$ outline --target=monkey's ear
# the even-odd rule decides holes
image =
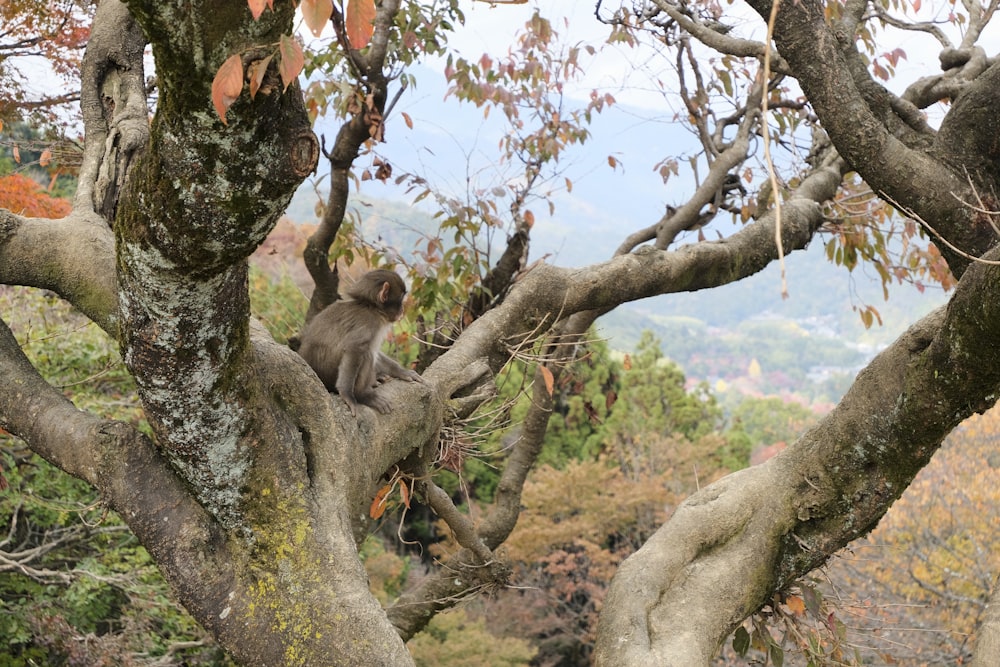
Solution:
[[[382,283],[382,285],[378,292],[377,299],[378,297],[378,302],[383,304],[387,302],[388,300],[390,289],[390,283],[387,281]]]

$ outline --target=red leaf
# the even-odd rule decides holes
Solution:
[[[234,54],[225,61],[218,71],[212,83],[212,98],[215,108],[223,123],[227,125],[226,116],[227,110],[240,95],[243,85],[243,66],[239,54]]]
[[[279,52],[281,57],[280,72],[285,90],[298,76],[301,72],[304,66],[304,56],[300,45],[297,40],[287,35],[281,35],[279,43]]]
[[[248,0],[248,4],[253,18],[255,20],[259,19],[265,8],[269,3],[265,0]]]
[[[303,0],[300,6],[305,23],[316,37],[319,37],[332,15],[333,9],[332,0]]]
[[[374,31],[373,21],[376,15],[375,0],[348,0],[346,11],[345,22],[348,39],[353,49],[361,49],[368,45]]]

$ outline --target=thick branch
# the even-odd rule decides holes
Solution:
[[[117,336],[118,311],[113,236],[106,222],[92,212],[82,210],[60,220],[26,218],[0,210],[0,283],[35,287],[52,290],[71,303],[113,337]]]
[[[775,40],[781,53],[786,59],[841,156],[877,191],[915,212],[966,253],[977,257],[996,242],[991,227],[984,222],[976,221],[968,210],[954,205],[956,195],[970,202],[973,194],[964,174],[950,168],[937,157],[926,152],[909,148],[890,132],[883,119],[869,105],[855,81],[855,76],[862,76],[848,62],[844,55],[841,42],[825,20],[823,6],[815,0],[802,0],[798,2],[782,2],[777,16]],[[956,276],[960,276],[969,261],[953,253],[947,253],[949,264]],[[771,0],[750,0],[757,13],[766,18],[771,10]],[[844,43],[849,43],[854,36],[844,35]]]
[[[82,65],[81,78],[81,107],[86,137],[84,153],[74,205],[77,210],[84,209],[101,213],[110,224],[113,220],[124,179],[135,155],[149,140],[148,117],[143,69],[143,52],[146,42],[144,35],[124,4],[118,0],[107,0],[98,6]]]
[[[867,367],[832,414],[782,454],[762,465],[729,476],[689,498],[648,543],[622,565],[610,588],[599,630],[597,665],[708,664],[723,639],[747,616],[769,600],[772,593],[825,561],[836,550],[870,530],[928,461],[948,432],[969,415],[992,406],[1000,390],[1000,357],[992,352],[1000,329],[1000,303],[990,297],[1000,283],[1000,267],[976,263],[967,271],[947,309],[939,309],[914,326]]]

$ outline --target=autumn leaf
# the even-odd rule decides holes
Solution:
[[[367,46],[374,32],[373,22],[376,15],[375,0],[348,0],[345,19],[345,25],[349,42],[354,49],[362,49]]]
[[[295,80],[301,72],[304,66],[304,56],[300,45],[297,40],[287,35],[281,35],[279,42],[279,52],[281,57],[280,72],[282,80],[284,84],[284,91]]]
[[[379,519],[385,511],[386,507],[385,499],[392,489],[391,485],[385,485],[377,492],[371,504],[369,514],[372,519]]]
[[[41,154],[39,160],[39,166],[48,166],[51,160],[52,156],[52,152],[50,148],[46,148]]]
[[[20,164],[21,162],[20,154],[18,145],[14,144],[12,148],[13,157],[16,163]]]
[[[625,354],[623,361],[623,368],[627,371],[631,370],[632,366],[631,358],[629,354]]]
[[[251,62],[248,67],[250,95],[253,100],[263,81],[263,78],[272,59],[273,55],[269,55],[262,59]]]
[[[405,112],[401,112],[401,116],[402,116],[405,123],[409,129],[413,130],[413,122],[410,116]]]
[[[332,16],[333,9],[332,0],[303,0],[300,6],[304,21],[315,37],[319,37]]]
[[[785,601],[785,603],[792,613],[800,616],[804,614],[806,607],[803,598],[795,595],[789,595]]]
[[[228,109],[241,93],[243,85],[243,66],[239,54],[234,54],[228,58],[218,70],[212,84],[212,99],[215,109],[223,123],[227,125],[226,114]]]
[[[250,9],[253,19],[257,21],[268,4],[267,0],[248,0],[248,5]]]
[[[400,485],[400,493],[402,501],[406,508],[409,509],[410,507],[410,491],[407,484],[404,480]]]
[[[539,366],[539,370],[543,378],[547,392],[550,397],[553,395],[554,387],[554,377],[550,369],[545,366]]]
[[[529,229],[533,227],[535,220],[533,213],[529,210],[525,210],[523,216],[524,221],[526,225]]]

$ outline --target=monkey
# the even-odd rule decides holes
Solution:
[[[358,404],[367,405],[384,415],[390,411],[390,402],[374,390],[379,383],[392,377],[413,382],[424,382],[420,375],[404,367],[380,351],[380,346],[391,326],[402,316],[405,286],[399,275],[392,271],[381,269],[368,272],[346,291],[346,296],[323,309],[303,329],[298,352],[313,369],[329,391],[336,391],[347,404],[352,414],[356,417]]]

